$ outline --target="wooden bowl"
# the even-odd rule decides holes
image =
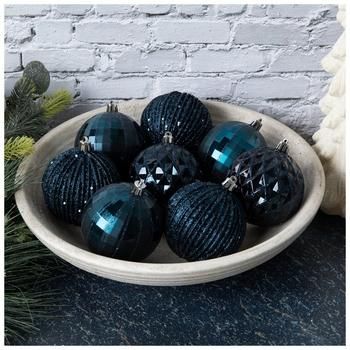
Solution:
[[[164,238],[151,256],[142,262],[129,262],[97,255],[88,251],[83,241],[79,227],[66,224],[55,218],[45,206],[40,182],[47,163],[57,154],[73,146],[77,131],[86,120],[105,109],[101,108],[80,115],[60,125],[49,132],[36,143],[34,153],[21,164],[17,174],[29,174],[34,181],[28,181],[16,194],[16,202],[23,219],[37,238],[55,254],[77,267],[94,274],[114,280],[136,284],[169,286],[194,284],[212,281],[235,275],[255,267],[270,259],[287,247],[300,235],[313,219],[323,198],[325,187],[324,172],[318,157],[308,143],[288,127],[274,119],[251,110],[222,102],[203,101],[208,108],[215,124],[230,120],[249,122],[261,118],[263,123],[261,132],[272,147],[285,137],[289,142],[289,153],[299,165],[303,173],[305,181],[305,191],[303,203],[296,215],[282,225],[266,228],[248,225],[246,238],[239,252],[223,257],[197,262],[187,262],[177,257],[168,247]],[[123,102],[118,105],[120,112],[125,113],[139,122],[143,110],[149,101],[145,100]]]

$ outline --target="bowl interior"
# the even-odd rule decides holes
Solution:
[[[52,215],[46,207],[44,203],[41,187],[41,181],[42,175],[48,163],[55,155],[73,146],[77,131],[84,122],[95,114],[105,109],[101,108],[78,116],[58,126],[47,134],[37,143],[35,152],[29,159],[28,168],[31,180],[23,186],[23,190],[34,214],[41,223],[58,238],[84,250],[88,250],[82,238],[80,227],[66,224]],[[236,106],[212,101],[205,101],[215,124],[230,120],[235,120],[249,123],[258,118],[263,118],[261,132],[270,146],[275,146],[282,138],[287,138],[289,142],[289,153],[299,165],[303,173],[305,182],[305,189],[303,205],[310,194],[311,189],[313,188],[316,168],[310,164],[307,152],[313,152],[303,139],[287,127],[273,119],[253,111]],[[291,223],[292,218],[279,226],[264,228],[248,225],[246,237],[240,249],[241,251],[260,244],[275,236]],[[178,257],[171,251],[163,237],[157,248],[144,262],[157,263],[169,263],[184,262],[184,260]],[[142,112],[148,101],[134,101],[121,104],[119,110],[139,122]]]

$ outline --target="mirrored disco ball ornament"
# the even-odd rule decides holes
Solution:
[[[145,140],[140,126],[131,118],[123,114],[118,112],[118,108],[112,102],[108,104],[106,112],[98,114],[86,121],[81,127],[76,136],[75,145],[77,146],[79,142],[84,136],[88,137],[92,150],[96,152],[102,152],[109,156],[116,164],[124,176],[127,172],[133,159],[145,146]]]
[[[197,181],[181,188],[169,199],[168,206],[168,211],[165,235],[170,248],[179,256],[189,261],[194,261],[210,259],[234,253],[238,250],[244,238],[246,231],[246,223],[244,209],[237,196],[231,192],[234,188],[234,179],[228,178],[221,184]]]
[[[83,214],[82,223],[81,227],[83,236],[90,250],[94,253],[123,260],[138,261],[143,259],[150,255],[159,243],[164,227],[164,214],[155,197],[146,189],[143,181],[136,181],[134,184],[128,183],[113,184],[105,187],[96,193],[87,204]]]
[[[243,200],[246,209],[248,222],[256,225],[265,226],[277,225],[286,221],[297,212],[301,205],[304,193],[304,179],[301,170],[297,164],[287,153],[287,140],[282,140],[275,149],[266,147],[250,150],[240,155],[233,164],[230,174],[237,178],[237,190]]]
[[[150,190],[156,194],[170,196],[179,188],[194,181],[198,173],[198,167],[197,162],[193,155],[183,147],[173,144],[173,137],[170,132],[166,132],[163,138],[163,143],[151,146],[140,153],[133,162],[131,169],[131,176],[133,180],[142,179]]]
[[[210,180],[216,182],[221,182],[226,178],[233,163],[240,154],[251,149],[267,146],[264,138],[259,131],[262,125],[261,120],[257,120],[249,124],[236,121],[231,121],[222,123],[213,128],[205,137],[199,147],[199,157],[202,166]]]
[[[212,121],[208,110],[204,104],[197,98],[191,94],[175,91],[156,97],[147,105],[142,114],[141,121],[141,126],[145,134],[152,144],[161,143],[163,137],[166,132],[171,132],[175,140],[177,145],[185,147],[192,150],[198,146],[206,134],[212,127]]]
[[[80,143],[80,148],[73,148],[61,153],[49,162],[42,179],[42,188],[45,202],[50,211],[57,217],[68,223],[79,225],[84,207],[91,196],[99,189],[109,184],[120,181],[120,176],[113,162],[107,157],[101,153],[91,151],[87,138],[84,138]]]

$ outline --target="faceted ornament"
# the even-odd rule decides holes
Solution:
[[[301,205],[303,199],[304,189],[304,180],[303,175],[299,167],[296,163],[286,152],[286,142],[282,141],[276,149],[265,147],[248,151],[240,155],[233,164],[230,175],[234,175],[237,179],[237,190],[242,197],[246,209],[248,222],[256,225],[265,226],[277,225],[286,221],[297,212]]]
[[[83,236],[88,245],[89,249],[94,253],[123,260],[138,261],[143,259],[150,255],[159,243],[164,227],[164,214],[162,209],[158,204],[155,198],[149,191],[145,190],[141,182],[136,182],[135,185],[128,183],[113,184],[105,187],[96,193],[87,204],[83,214],[82,223],[82,230]]]
[[[113,162],[107,157],[101,153],[93,152],[88,149],[88,144],[85,139],[82,143],[81,149],[77,148],[70,149],[60,154],[50,161],[44,173],[42,180],[42,188],[45,202],[49,210],[57,217],[68,223],[79,225],[81,221],[81,217],[84,207],[91,196],[99,189],[109,184],[120,181],[120,177]]]
[[[210,259],[234,253],[239,249],[245,235],[246,229],[246,225],[244,209],[237,196],[222,186],[221,184],[207,183],[197,181],[179,189],[169,200],[168,205],[168,211],[166,227],[166,239],[171,249],[179,256],[189,261],[194,261]]]
[[[203,140],[199,148],[199,157],[201,161],[201,164],[209,179],[216,182],[221,182],[226,178],[233,163],[240,154],[248,150],[260,147],[266,146],[266,143],[263,137],[258,130],[261,128],[261,121],[256,121],[250,124],[234,121],[230,121],[218,125],[209,132]]]
[[[208,110],[204,104],[196,97],[187,93],[181,93],[177,91],[176,91],[156,97],[147,105],[142,114],[141,121],[141,126],[149,141],[153,144],[161,143],[163,136],[166,132],[171,132],[177,145],[185,147],[191,150],[196,149],[204,137],[212,127],[212,121]]]
[[[114,107],[110,105],[108,107],[108,112],[100,113],[91,118],[84,123],[76,136],[75,145],[78,145],[83,136],[87,136],[91,145],[91,149],[96,152],[102,152],[108,155],[116,164],[125,177],[131,162],[140,151],[145,147],[145,143],[142,131],[136,121],[125,115],[112,110]]]
[[[135,180],[142,179],[150,190],[156,194],[169,196],[172,194],[179,188],[194,181],[198,173],[197,161],[191,153],[182,147],[169,143],[164,143],[152,146],[146,149],[139,154],[134,161],[131,168],[131,177]]]

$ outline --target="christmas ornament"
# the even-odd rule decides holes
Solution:
[[[304,182],[303,175],[299,167],[296,163],[287,153],[287,140],[282,140],[275,149],[266,147],[250,150],[240,155],[236,160],[233,165],[229,175],[234,175],[237,179],[237,190],[242,197],[247,213],[247,221],[253,224],[265,226],[277,225],[287,220],[296,213],[302,203],[304,191]]]
[[[47,168],[44,173],[42,180],[42,188],[46,205],[55,216],[69,223],[80,225],[82,212],[85,205],[94,192],[108,184],[119,181],[119,175],[112,161],[104,155],[100,153],[92,152],[87,137],[81,141],[81,147],[70,149],[58,155],[49,163]]]
[[[208,175],[209,179],[216,182],[222,182],[227,176],[228,172],[236,158],[242,153],[251,149],[266,146],[266,143],[263,136],[259,132],[262,125],[261,120],[256,120],[250,124],[234,121],[225,122],[218,125],[209,132],[203,140],[199,148],[199,158],[204,169]]]
[[[90,250],[94,253],[110,257],[127,260],[136,261],[142,260],[152,253],[159,242],[164,228],[164,216],[163,211],[153,195],[146,189],[143,181],[135,181],[135,184],[125,183],[113,184],[105,187],[96,193],[89,201],[84,211],[82,222],[82,232]]]
[[[27,64],[23,71],[23,77],[32,81],[35,87],[35,93],[39,95],[40,95],[47,91],[48,88],[50,84],[50,75],[48,71],[42,63],[38,61],[31,61],[31,62]]]
[[[141,119],[141,126],[151,142],[151,143],[156,144],[161,142],[163,136],[167,131],[171,132],[178,145],[191,149],[197,147],[203,138],[212,127],[211,117],[207,109],[201,101],[191,94],[174,91],[170,93],[159,96],[153,99],[147,106],[143,112]]]
[[[197,162],[193,155],[183,147],[173,144],[173,138],[171,132],[166,132],[163,138],[163,143],[151,146],[140,153],[133,162],[131,169],[131,177],[134,179],[140,179],[144,180],[147,186],[151,191],[160,195],[165,195],[170,196],[179,188],[194,181],[198,173],[198,167]]]
[[[120,172],[125,176],[130,166],[131,162],[140,151],[144,148],[145,144],[143,134],[138,124],[128,116],[118,112],[117,106],[114,107],[112,101],[107,107],[107,112],[97,114],[85,122],[80,129],[76,137],[75,143],[76,147],[83,136],[87,136],[91,145],[91,150],[98,152],[102,152],[109,156],[116,164]]]
[[[177,255],[190,261],[204,260],[218,257],[234,253],[239,249],[245,235],[246,229],[245,215],[243,207],[236,195],[230,192],[234,189],[232,179],[228,178],[222,184],[207,183],[198,181],[180,188],[169,200],[168,207],[168,215],[166,227],[166,238],[170,247]]]

